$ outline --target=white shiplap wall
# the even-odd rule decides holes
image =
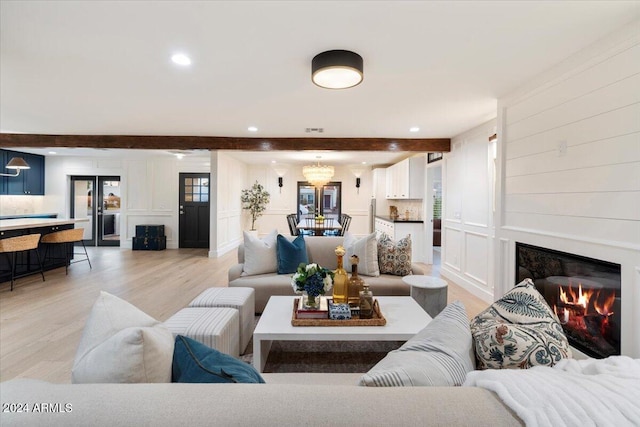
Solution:
[[[623,354],[640,356],[640,334],[631,327],[640,323],[640,204],[640,30],[640,23],[636,22],[594,45],[545,74],[517,94],[499,100],[500,172],[499,190],[502,194],[498,216],[499,238],[497,270],[502,279],[496,290],[496,298],[514,285],[514,243],[518,241],[622,264],[622,314]]]

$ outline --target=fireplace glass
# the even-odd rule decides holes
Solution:
[[[518,283],[527,278],[531,278],[537,289],[545,298],[558,317],[571,345],[591,357],[602,358],[620,354],[621,290],[621,266],[617,264],[516,242],[516,279]]]

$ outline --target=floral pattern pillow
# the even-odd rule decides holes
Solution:
[[[378,241],[378,261],[380,274],[389,274],[401,276],[409,275],[412,273],[411,246],[411,239],[410,235],[395,242],[387,234],[383,233]]]
[[[530,279],[525,279],[488,308],[471,320],[471,330],[474,340],[478,369],[529,368],[536,365],[553,366],[564,358],[571,358],[571,349],[558,319]]]

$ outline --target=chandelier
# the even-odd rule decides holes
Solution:
[[[334,174],[334,166],[320,165],[319,159],[317,165],[308,165],[303,167],[303,175],[313,186],[317,187],[321,187],[325,185],[330,182]]]

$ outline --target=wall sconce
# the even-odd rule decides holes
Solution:
[[[491,147],[492,153],[491,153],[494,160],[497,158],[497,141],[498,139],[497,134],[494,133],[494,134],[489,137],[489,141],[491,145]]]
[[[280,194],[282,192],[283,182],[283,177],[286,173],[288,171],[288,167],[285,165],[278,165],[274,163],[271,164],[274,171],[275,171],[278,176],[278,186],[280,190]]]
[[[22,169],[30,169],[30,167],[26,161],[21,157],[13,157],[4,168],[8,169],[12,169],[16,172],[13,174],[0,173],[0,176],[17,177]]]
[[[359,195],[359,190],[361,183],[361,178],[360,178],[365,169],[361,167],[357,166],[355,166],[350,168],[351,172],[353,173],[356,178],[356,184],[357,192]]]

